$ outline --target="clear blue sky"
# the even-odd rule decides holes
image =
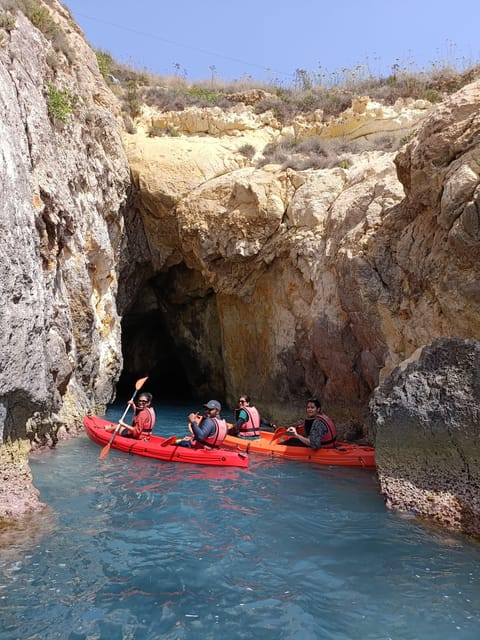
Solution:
[[[296,69],[303,69],[311,73],[333,72],[341,69],[368,68],[374,76],[388,74],[394,64],[414,70],[429,69],[432,63],[448,64],[460,70],[480,60],[480,0],[362,0],[298,0],[290,2],[283,0],[148,0],[64,0],[93,48],[110,52],[117,61],[161,75],[183,74],[190,81],[210,79],[213,71],[216,78],[228,81],[248,77],[260,80],[279,80],[287,85],[291,83]]]

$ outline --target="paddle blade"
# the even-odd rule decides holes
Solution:
[[[173,435],[163,441],[160,446],[163,447],[176,443],[177,437],[176,435]]]
[[[138,391],[143,385],[148,378],[148,376],[137,380],[135,387],[136,391]]]
[[[99,456],[100,459],[104,459],[108,454],[111,446],[111,443],[109,443],[104,447],[103,447]]]
[[[270,444],[274,442],[287,433],[287,429],[284,427],[279,427],[275,432],[270,440]]]

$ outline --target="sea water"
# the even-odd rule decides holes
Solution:
[[[295,640],[477,640],[480,636],[480,547],[471,540],[386,511],[374,471],[318,466],[251,456],[249,469],[219,468],[150,460],[111,450],[105,459],[99,460],[100,448],[83,435],[31,460],[33,476],[47,510],[13,533],[4,534],[0,554],[0,640],[181,640]],[[158,406],[156,431],[159,435],[186,434],[186,415],[199,407]],[[110,407],[107,417],[118,419],[123,407]]]

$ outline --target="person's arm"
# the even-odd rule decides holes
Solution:
[[[321,440],[328,431],[327,427],[323,421],[317,418],[313,421],[308,438],[297,430],[301,427],[303,423],[298,423],[300,424],[290,426],[287,430],[287,434],[294,436],[304,444],[310,447],[315,451],[321,447]]]
[[[299,440],[304,444],[308,446],[312,446],[309,438],[299,433],[298,432],[296,426],[292,426],[287,429],[287,435],[295,437]],[[288,444],[288,441],[285,443]]]
[[[189,429],[192,433],[194,432],[193,427],[198,425],[202,418],[200,417],[200,413],[198,412],[195,413],[191,412],[188,416],[189,424]]]
[[[240,409],[238,413],[237,418],[235,422],[232,427],[228,430],[228,434],[230,435],[234,435],[234,436],[238,434],[243,424],[247,422],[248,420],[248,416],[244,409]]]
[[[136,427],[135,426],[135,418],[138,412],[138,408],[132,400],[131,399],[128,401],[128,405],[132,408],[134,412],[134,416],[133,425],[126,424],[123,420],[119,420],[119,424],[124,428],[130,431],[131,432],[135,432]]]
[[[264,428],[272,430],[276,430],[276,425],[272,422],[267,419],[260,416],[260,429]]]
[[[215,424],[211,418],[205,417],[199,424],[194,420],[190,422],[191,427],[194,435],[197,440],[202,441],[206,439],[211,433],[214,428],[215,430]]]
[[[119,424],[124,428],[130,431],[130,432],[134,432],[136,428],[126,423],[122,420],[119,420]]]

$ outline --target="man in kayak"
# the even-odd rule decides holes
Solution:
[[[123,428],[119,433],[120,436],[145,440],[149,439],[153,430],[156,416],[154,410],[151,406],[152,398],[152,393],[144,392],[139,395],[136,406],[132,400],[129,400],[129,405],[134,409],[134,415],[132,425],[129,425],[122,420],[118,422]],[[114,431],[117,425],[110,425],[104,428],[108,431]]]
[[[235,412],[235,423],[228,430],[228,435],[246,439],[256,439],[260,438],[260,429],[263,427],[274,429],[275,425],[261,417],[256,407],[251,404],[251,397],[247,394],[240,394],[238,402],[238,408]]]
[[[221,405],[217,400],[211,400],[204,405],[205,411],[205,415],[200,418],[198,413],[190,413],[188,417],[189,421],[189,427],[193,434],[190,438],[184,440],[179,443],[182,446],[190,446],[194,448],[198,448],[219,446],[223,441],[227,434],[227,426],[225,420],[220,417]]]
[[[291,446],[309,446],[315,451],[320,448],[329,447],[333,447],[336,441],[337,434],[335,425],[329,417],[321,413],[321,404],[318,399],[312,398],[307,401],[306,408],[306,417],[303,422],[289,427],[286,433],[289,437],[282,443]]]

